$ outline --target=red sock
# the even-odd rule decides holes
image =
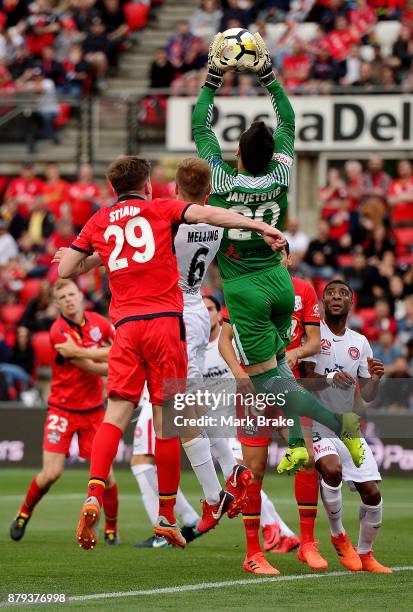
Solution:
[[[103,505],[105,516],[105,531],[117,531],[118,500],[118,487],[116,482],[110,488],[106,488],[103,494]]]
[[[26,516],[31,516],[34,508],[45,494],[46,494],[50,487],[42,488],[39,487],[36,481],[36,478],[34,478],[31,483],[26,495],[24,502],[20,509],[19,514],[22,514]]]
[[[157,468],[159,499],[159,516],[164,516],[170,523],[175,523],[174,508],[176,500],[176,496],[179,485],[180,475],[180,442],[178,437],[170,438],[157,438],[155,448],[155,460]]]
[[[247,489],[248,502],[243,513],[243,518],[246,535],[247,551],[247,555],[248,557],[262,551],[259,538],[260,519],[261,509],[261,496],[262,482],[252,482]]]
[[[319,487],[318,480],[318,476],[316,470],[309,471],[303,470],[295,474],[295,494],[296,500],[299,510],[301,543],[303,544],[314,541],[314,526],[317,514],[318,494]]]
[[[104,492],[110,469],[118,449],[119,442],[122,436],[122,432],[120,428],[110,423],[104,422],[97,431],[94,438],[92,448],[90,468],[90,478],[88,486],[88,497],[95,496],[98,500],[101,507],[102,505]]]

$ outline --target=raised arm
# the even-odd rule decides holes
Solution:
[[[88,272],[95,267],[101,265],[101,261],[99,256],[96,252],[92,255],[88,255],[85,253],[81,253],[70,248],[61,247],[55,254],[51,263],[58,263],[59,265],[58,271],[60,276],[64,278],[67,277],[74,277]],[[69,255],[74,252],[83,256],[81,257],[74,257]],[[67,273],[70,267],[71,272],[68,276],[64,276],[60,271]],[[64,261],[62,268],[61,268],[60,264]],[[78,262],[75,266],[75,259]]]
[[[192,133],[196,147],[198,156],[209,163],[215,159],[222,159],[221,149],[218,141],[212,129],[211,124],[213,113],[214,97],[216,89],[204,85],[201,89],[192,117]]]

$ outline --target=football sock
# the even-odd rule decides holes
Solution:
[[[322,478],[320,487],[321,496],[327,515],[330,527],[331,534],[336,537],[341,533],[346,533],[342,522],[342,483],[337,487],[333,487],[325,483]]]
[[[33,479],[26,494],[24,502],[19,510],[19,514],[26,516],[31,516],[35,506],[38,504],[41,499],[49,490],[50,486],[48,486],[45,488],[40,488],[37,483],[36,478]]]
[[[212,456],[217,460],[220,466],[224,476],[225,480],[227,480],[231,476],[233,468],[237,463],[232,452],[231,448],[229,444],[229,440],[225,438],[210,438],[210,444]]]
[[[122,430],[118,427],[110,423],[104,422],[97,431],[93,440],[90,467],[90,478],[88,486],[88,497],[95,496],[98,500],[101,507],[103,500],[103,496],[110,469],[118,449],[119,442],[122,436]]]
[[[247,552],[247,556],[251,556],[262,551],[259,538],[260,517],[261,509],[261,496],[262,482],[252,482],[247,489],[248,502],[243,512],[243,519],[246,536]]]
[[[105,531],[117,531],[117,521],[119,501],[118,500],[118,486],[116,482],[110,487],[104,490],[103,497],[103,505],[105,517]]]
[[[176,510],[177,514],[181,517],[182,521],[185,526],[192,526],[198,524],[200,517],[193,507],[191,506],[179,487],[177,494],[176,501]]]
[[[219,502],[221,492],[222,488],[218,479],[212,458],[209,438],[204,432],[195,438],[182,444],[182,445],[200,485],[204,493],[205,498],[208,504],[215,504]]]
[[[157,468],[159,499],[159,516],[165,517],[170,523],[175,524],[175,520],[174,509],[180,477],[180,441],[178,437],[168,438],[160,438],[156,437],[155,454],[155,459]]]
[[[284,405],[280,403],[277,405],[287,418],[293,419],[294,425],[289,428],[289,446],[304,445],[304,441],[299,416],[306,416],[324,425],[333,431],[339,436],[341,432],[341,422],[335,413],[332,412],[315,399],[315,397],[305,389],[299,385],[295,379],[291,377],[281,376],[278,368],[274,368],[264,373],[250,377],[254,384],[258,392],[272,393],[276,396],[283,393]]]
[[[277,511],[273,503],[266,493],[262,489],[261,494],[261,516],[260,525],[263,526],[269,524],[278,524],[280,528],[281,535],[291,537],[295,535],[294,533],[283,520]]]
[[[302,470],[295,475],[295,496],[299,511],[300,527],[300,539],[302,544],[314,541],[314,527],[317,514],[318,494],[319,486],[318,479],[318,475],[315,469],[310,471],[306,470]]]
[[[360,507],[360,514],[359,512],[360,524],[359,537],[357,551],[360,554],[364,554],[370,552],[372,549],[373,543],[378,534],[378,529],[380,528],[382,521],[383,502],[381,500],[379,504],[375,506],[366,505],[361,500]]]
[[[158,514],[158,507],[159,503],[157,473],[156,466],[152,464],[140,464],[131,466],[132,471],[138,484],[141,494],[144,507],[151,523],[153,526],[155,524]]]

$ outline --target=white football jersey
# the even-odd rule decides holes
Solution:
[[[213,341],[208,343],[205,355],[204,374],[204,379],[207,381],[211,381],[218,380],[222,378],[233,378],[233,375],[228,365],[221,355],[218,348],[219,340],[219,336]]]
[[[202,223],[198,224],[182,224],[180,225],[174,242],[180,276],[179,285],[183,293],[184,303],[185,308],[203,307],[203,303],[200,291],[206,272],[217,252],[220,244],[224,229]]]
[[[372,350],[366,337],[348,328],[343,335],[338,336],[333,333],[323,320],[320,325],[321,343],[321,348],[318,354],[308,357],[302,360],[315,363],[315,373],[326,375],[330,372],[337,372],[344,371],[351,375],[356,382],[358,377],[365,378],[370,378],[366,359],[373,356]],[[343,413],[352,411],[354,407],[354,400],[356,385],[346,390],[333,387],[328,387],[322,390],[313,392],[319,401],[331,410],[337,413]],[[325,435],[329,430],[317,424],[315,428],[320,434]]]

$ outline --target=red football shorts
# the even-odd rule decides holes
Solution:
[[[96,431],[100,426],[104,418],[105,410],[101,408],[83,412],[73,412],[62,410],[49,405],[45,423],[43,443],[43,450],[50,452],[63,454],[69,457],[69,450],[73,435],[77,432],[79,449],[79,456],[89,461],[90,459],[92,444]]]
[[[107,391],[109,397],[117,396],[134,403],[138,403],[146,380],[148,387],[151,404],[161,405],[164,397],[164,387],[165,381],[177,382],[176,391],[184,392],[187,375],[187,355],[184,324],[182,318],[172,316],[127,321],[117,328],[114,343],[109,354],[109,365]]]

